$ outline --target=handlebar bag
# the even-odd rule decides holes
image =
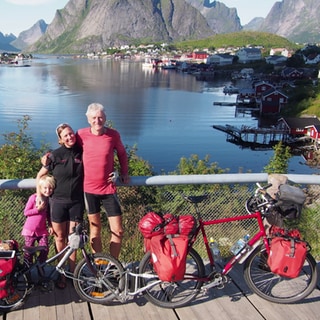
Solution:
[[[285,218],[290,219],[295,219],[299,218],[302,210],[302,206],[305,201],[306,197],[305,193],[300,188],[286,184],[284,184],[279,186],[279,190],[277,194],[277,201],[278,201],[277,205],[280,209],[281,213]]]
[[[270,254],[268,258],[268,264],[272,272],[279,275],[284,277],[293,278],[297,277],[302,269],[307,253],[307,244],[305,241],[279,236],[281,237],[274,237],[271,241],[270,250]]]
[[[280,201],[292,202],[298,204],[303,204],[306,198],[306,196],[302,189],[299,188],[295,186],[292,186],[287,184],[283,184],[279,186],[279,190],[277,194],[277,200]]]
[[[161,281],[172,282],[181,281],[184,277],[186,269],[186,260],[188,249],[188,237],[183,235],[175,236],[163,236],[159,235],[151,238],[150,243],[151,261],[153,265],[154,269],[158,276]]]

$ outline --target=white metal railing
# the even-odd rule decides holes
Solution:
[[[134,176],[130,178],[130,183],[125,185],[117,181],[117,186],[137,186],[166,185],[189,184],[219,184],[243,183],[268,182],[268,173],[243,173],[235,174],[229,173],[231,174],[219,174],[197,175],[169,175],[147,176]],[[33,189],[36,185],[36,179],[0,179],[0,189]],[[320,185],[320,175],[292,174],[285,174],[289,182],[300,184],[307,184]]]

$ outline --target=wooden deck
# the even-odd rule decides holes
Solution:
[[[241,270],[235,270],[230,273],[230,283],[222,290],[212,289],[205,295],[199,295],[196,300],[186,307],[173,310],[160,308],[148,302],[142,297],[132,299],[123,304],[119,302],[113,302],[107,306],[86,303],[80,300],[75,291],[71,282],[68,282],[68,287],[64,290],[55,289],[49,293],[42,293],[36,290],[30,295],[23,308],[0,316],[4,320],[99,320],[188,320],[205,319],[236,320],[240,319],[253,320],[285,320],[289,319],[302,320],[312,320],[319,319],[320,305],[320,279],[318,282],[318,288],[308,297],[300,303],[291,305],[281,305],[268,302],[251,293],[243,281]]]

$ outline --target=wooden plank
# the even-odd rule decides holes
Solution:
[[[9,320],[36,320],[40,319],[39,308],[38,309],[39,303],[39,296],[40,295],[31,293],[25,302],[24,306],[20,309],[8,313],[6,319]]]
[[[61,320],[62,318],[71,320],[73,319],[77,320],[82,319],[86,319],[84,320],[90,319],[90,315],[88,306],[87,302],[81,301],[77,295],[73,286],[72,282],[68,280],[67,283],[67,288],[63,290],[56,289],[54,297],[55,297],[55,301],[57,320]]]
[[[234,279],[221,290],[214,288],[210,289],[207,294],[200,294],[189,306],[175,310],[160,308],[146,301],[143,297],[133,298],[124,303],[114,301],[107,305],[88,304],[87,302],[83,302],[77,295],[70,280],[65,290],[54,289],[54,291],[45,294],[38,290],[34,290],[27,300],[22,309],[11,312],[1,319],[12,320],[59,320],[63,319],[86,320],[90,319],[97,320],[130,320],[134,319],[167,320],[175,320],[179,319],[184,320],[207,319],[219,318],[219,320],[229,320],[240,319],[257,320],[264,319],[271,320],[306,319],[310,320],[317,319],[319,314],[320,291],[317,289],[308,297],[301,302],[296,304],[284,305],[272,303],[265,300],[252,293],[246,285],[243,278],[242,266],[236,266],[229,276]],[[91,317],[90,308],[92,313]]]
[[[229,283],[222,289],[212,288],[208,290],[207,294],[200,295],[187,307],[176,309],[179,319],[212,319],[216,316],[220,320],[242,319],[251,320],[255,320],[264,319],[233,283]]]
[[[107,305],[103,306],[104,305],[91,304],[91,307],[94,320],[106,320],[110,319],[115,320],[128,320],[137,319],[160,320],[177,320],[177,317],[172,309],[166,309],[158,307],[148,302],[142,297],[134,299],[128,301],[123,304],[119,302],[115,301]]]
[[[281,320],[292,319],[311,320],[319,318],[320,304],[320,292],[318,288],[315,289],[312,294],[300,302],[293,304],[280,304],[269,302],[261,298],[255,294],[249,289],[244,280],[242,274],[242,266],[237,266],[230,274],[230,276],[237,284],[246,295],[251,304],[256,308],[265,319],[272,320]]]
[[[54,320],[69,319],[86,320],[90,319],[90,314],[88,304],[80,300],[74,289],[72,282],[68,281],[66,289],[62,290],[55,288],[50,292],[42,292],[38,289],[34,289],[22,309],[11,312],[7,314],[7,319],[10,320]]]

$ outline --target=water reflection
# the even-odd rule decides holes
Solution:
[[[68,58],[40,57],[34,60],[30,68],[16,68],[0,67],[0,122],[3,133],[17,129],[16,120],[26,114],[31,116],[30,131],[36,142],[44,141],[52,144],[52,148],[58,146],[54,130],[58,123],[67,122],[76,129],[88,125],[85,116],[87,105],[95,101],[105,105],[108,118],[121,133],[124,143],[130,146],[137,144],[138,154],[151,163],[157,173],[163,169],[167,172],[175,169],[181,157],[188,157],[192,154],[197,154],[202,158],[209,154],[211,162],[217,162],[223,168],[229,168],[231,172],[246,171],[261,172],[271,157],[272,151],[255,152],[248,150],[242,150],[237,146],[226,142],[226,137],[224,133],[216,131],[212,128],[213,124],[228,124],[239,127],[243,124],[254,127],[258,125],[258,121],[249,114],[236,115],[234,107],[213,106],[213,101],[235,101],[235,96],[223,95],[222,88],[229,83],[225,78],[212,82],[197,81],[193,76],[170,70],[143,69],[141,64],[129,61],[101,60],[83,60]],[[302,159],[296,157],[292,162],[291,171],[305,173],[311,170],[298,162]]]

